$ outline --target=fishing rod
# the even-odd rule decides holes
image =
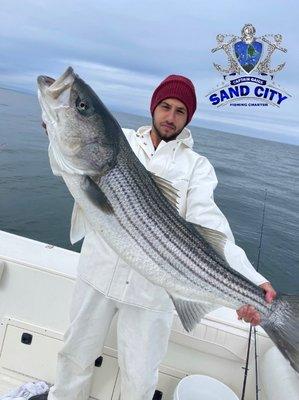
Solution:
[[[255,363],[255,372],[256,394],[256,400],[260,399],[259,398],[259,394],[260,388],[259,390],[258,375],[258,367],[257,340],[257,336],[256,327],[250,326],[248,342],[247,350],[246,361],[245,367],[241,367],[244,369],[244,375],[242,393],[241,400],[244,400],[248,373],[249,368],[248,368],[250,352],[252,329],[253,328],[254,336]],[[260,257],[262,244],[264,224],[266,206],[267,194],[267,189],[265,189],[265,194],[263,206],[263,210],[261,228],[259,244],[258,252],[257,265],[256,270],[259,271]]]
[[[252,329],[252,325],[250,325],[249,337],[248,340],[247,351],[246,362],[245,367],[241,367],[244,369],[244,375],[242,393],[241,400],[244,400],[245,396],[245,393],[247,381],[247,377],[249,368],[248,368],[250,352],[251,338]]]

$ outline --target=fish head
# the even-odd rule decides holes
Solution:
[[[38,84],[38,96],[42,111],[42,118],[47,127],[47,131],[54,156],[61,170],[68,173],[95,176],[103,175],[116,164],[120,137],[121,128],[93,90],[81,79],[74,72],[70,66],[57,80],[47,76],[39,76],[37,80]]]

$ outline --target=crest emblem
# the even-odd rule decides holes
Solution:
[[[238,98],[242,98],[243,104],[245,99],[258,100],[260,105],[269,105],[280,106],[281,102],[287,99],[290,95],[278,85],[274,83],[274,74],[282,70],[286,66],[284,62],[273,67],[271,64],[271,58],[274,52],[279,52],[286,53],[287,49],[281,46],[282,38],[282,34],[269,34],[257,37],[255,27],[251,24],[245,24],[242,29],[240,36],[229,34],[219,34],[216,36],[217,46],[211,50],[214,53],[222,50],[227,57],[227,65],[223,66],[219,64],[213,63],[215,68],[223,77],[223,82],[212,93],[208,94],[211,103],[218,106],[228,104],[238,105]],[[268,76],[271,83],[267,83]],[[255,76],[250,75],[254,72]],[[247,103],[242,105],[248,105]]]
[[[265,35],[257,38],[255,37],[256,31],[255,27],[251,24],[245,24],[241,32],[241,36],[238,36],[226,34],[218,34],[216,38],[218,46],[212,49],[213,53],[222,49],[226,54],[228,58],[228,66],[225,68],[218,64],[214,63],[216,70],[226,75],[239,74],[242,72],[249,74],[256,69],[259,74],[273,74],[282,70],[285,65],[285,63],[280,64],[273,68],[270,66],[272,54],[277,50],[286,53],[288,49],[281,47],[282,35],[278,34],[272,35]],[[266,47],[265,53],[265,57],[262,59],[264,47]],[[230,38],[227,42],[226,38]]]

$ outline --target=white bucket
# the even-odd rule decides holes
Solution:
[[[211,377],[203,375],[189,375],[181,380],[178,384],[175,391],[174,396],[174,400],[239,400],[235,393],[227,386],[221,382]]]

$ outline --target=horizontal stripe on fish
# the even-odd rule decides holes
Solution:
[[[149,192],[154,209],[157,202],[149,186],[140,187],[140,182],[134,182],[136,180],[131,176],[128,181],[128,172],[125,175],[120,172],[116,174],[117,168],[114,172],[114,178],[110,177],[110,189],[115,197],[117,190],[123,195],[123,211],[126,221],[130,220],[133,230],[137,231],[138,243],[141,246],[141,238],[144,238],[145,243],[142,247],[145,252],[149,248],[153,249],[152,244],[143,233],[145,228],[153,233],[151,240],[155,240],[155,234],[160,238],[156,252],[158,254],[166,254],[163,259],[159,258],[154,259],[165,267],[165,261],[170,262],[170,266],[192,282],[199,288],[213,286],[216,292],[220,292],[223,287],[232,289],[225,297],[238,299],[238,295],[246,296],[264,308],[263,303],[259,293],[253,296],[240,286],[237,274],[235,280],[227,279],[225,283],[225,275],[229,278],[229,273],[227,270],[223,271],[223,266],[218,264],[214,268],[207,268],[207,263],[203,262],[209,260],[209,256],[199,249],[200,242],[196,241],[193,234],[193,237],[188,230],[181,231],[182,224],[177,223],[178,229],[173,234],[179,247],[178,254],[186,256],[188,264],[185,259],[179,259],[178,262],[171,262],[173,255],[173,243],[170,239],[172,225],[166,223],[170,220],[164,216],[168,214],[161,207],[156,214],[151,213],[151,219],[149,219],[146,210],[148,203],[143,199],[147,198],[138,189]],[[182,247],[182,243],[188,244],[188,240],[194,243],[197,247],[195,252],[190,249],[186,250]],[[131,184],[130,180],[135,184],[134,196],[129,189]],[[121,196],[117,195],[117,201],[119,205],[122,201]],[[154,226],[160,233],[153,231],[152,226]],[[135,223],[129,217],[130,214],[134,217]],[[162,223],[158,216],[164,217]],[[147,252],[152,259],[153,254]],[[168,267],[167,272],[172,272]],[[189,233],[189,237],[183,234]],[[238,289],[236,294],[235,286]],[[140,207],[135,207],[137,203]],[[198,264],[203,261],[202,265]]]

